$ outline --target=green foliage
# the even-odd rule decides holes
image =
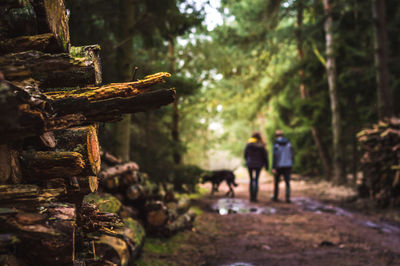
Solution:
[[[192,193],[196,191],[196,186],[199,182],[200,178],[205,172],[205,170],[204,170],[199,167],[195,165],[176,165],[173,170],[170,180],[173,184],[175,190],[180,191],[188,192]]]

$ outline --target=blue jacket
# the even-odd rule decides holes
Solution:
[[[252,168],[262,168],[264,165],[268,171],[269,166],[267,149],[266,151],[263,143],[257,142],[256,142],[254,138],[250,138],[245,148],[244,155],[244,159],[245,157],[247,167]]]
[[[279,137],[275,142],[274,144],[273,155],[273,167],[274,169],[286,167],[291,167],[293,166],[294,156],[292,147],[290,142],[287,138],[283,137]]]

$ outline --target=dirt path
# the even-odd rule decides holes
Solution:
[[[162,248],[157,250],[146,247],[139,264],[144,265],[400,265],[400,228],[390,223],[380,221],[377,217],[350,212],[332,205],[323,204],[315,197],[320,193],[329,193],[326,191],[314,193],[322,188],[316,189],[301,181],[292,181],[292,204],[281,202],[276,203],[269,200],[272,188],[270,177],[264,177],[264,182],[260,185],[259,200],[256,204],[250,204],[248,200],[248,187],[247,180],[239,180],[239,185],[236,189],[236,197],[234,201],[224,199],[225,184],[221,185],[219,193],[213,196],[206,196],[194,202],[204,211],[197,217],[194,230],[181,233],[164,243],[160,240],[149,240],[153,244],[157,243]],[[215,207],[229,205],[235,210],[229,212],[249,212],[220,215]],[[282,183],[280,191],[283,199],[284,187]],[[341,191],[336,191],[336,197],[340,197]],[[224,208],[221,213],[227,212]]]

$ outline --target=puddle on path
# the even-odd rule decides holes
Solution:
[[[224,198],[222,198],[217,201],[212,207],[213,210],[218,212],[220,215],[224,215],[236,213],[247,214],[245,213],[264,214],[273,214],[277,213],[275,208],[267,207],[262,207],[251,204],[249,201],[240,199]],[[236,264],[239,265],[243,265],[241,264]]]
[[[353,217],[353,214],[341,208],[330,205],[324,204],[318,201],[308,198],[299,197],[290,199],[302,209],[306,211],[309,211],[317,213],[331,213],[336,215],[349,217]]]
[[[243,262],[237,262],[230,264],[225,264],[221,266],[255,266],[254,264]]]
[[[329,213],[334,214],[340,216],[345,216],[351,218],[353,218],[354,222],[363,226],[378,230],[384,233],[393,234],[400,234],[400,228],[383,222],[375,223],[371,221],[367,220],[363,220],[358,218],[355,218],[353,214],[341,208],[326,204],[320,202],[309,198],[292,198],[292,202],[299,206],[302,210],[307,211],[318,213]]]

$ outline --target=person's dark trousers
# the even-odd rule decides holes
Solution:
[[[258,179],[260,174],[261,168],[248,168],[250,179],[250,185],[249,183],[250,190],[250,199],[251,201],[255,201],[257,200],[258,188]]]
[[[285,167],[283,168],[277,168],[276,171],[277,171],[274,177],[274,191],[273,200],[277,200],[278,199],[279,189],[280,176],[283,174],[286,185],[286,201],[290,201],[290,183],[291,167]]]

